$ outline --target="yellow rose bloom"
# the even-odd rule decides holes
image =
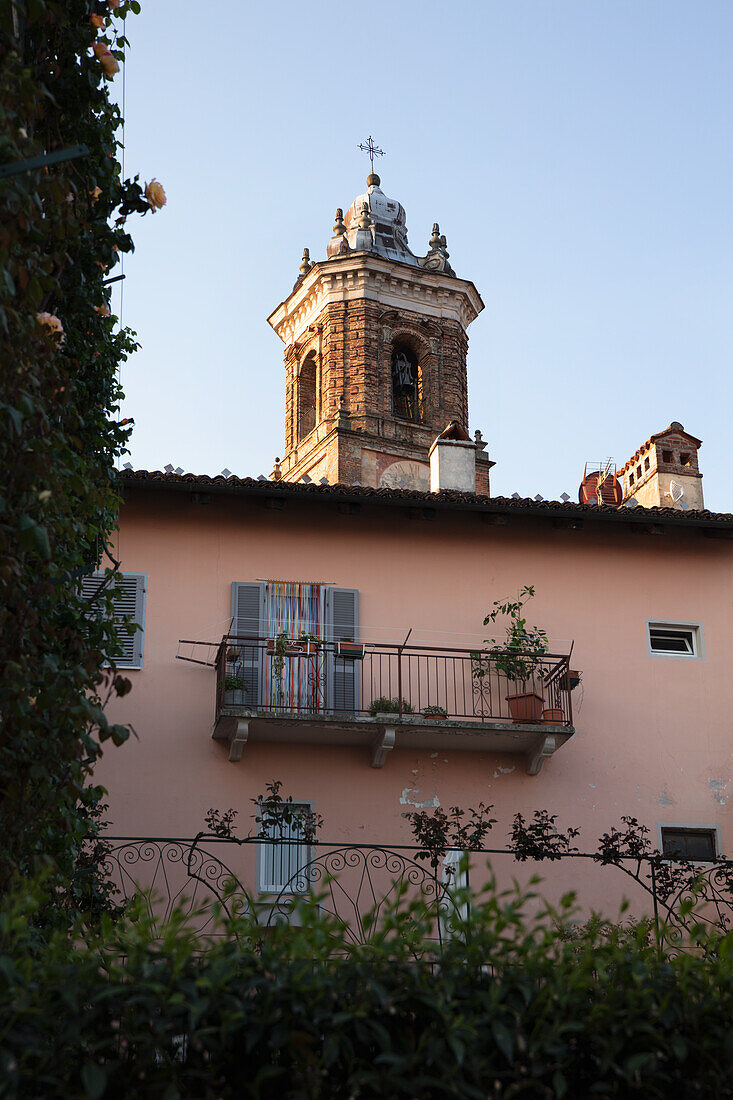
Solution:
[[[154,177],[145,187],[145,196],[154,214],[159,209],[166,205],[167,201],[166,195],[163,186]]]

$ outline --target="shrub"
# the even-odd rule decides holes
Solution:
[[[730,1027],[733,998],[732,939],[697,937],[694,952],[665,957],[645,925],[620,927],[597,918],[575,925],[570,897],[554,912],[516,890],[501,895],[491,888],[473,903],[470,920],[458,920],[438,957],[432,912],[402,897],[386,909],[381,929],[366,946],[354,943],[346,929],[306,899],[296,900],[297,924],[275,926],[267,934],[251,919],[230,921],[217,941],[197,941],[176,911],[155,940],[143,904],[114,926],[105,916],[99,930],[34,940],[33,913],[42,900],[38,887],[13,896],[0,911],[0,1002],[4,1007],[0,1049],[0,1097],[204,1098],[471,1097],[730,1097],[733,1050]]]

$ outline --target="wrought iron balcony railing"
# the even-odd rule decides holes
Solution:
[[[376,716],[383,713],[396,714],[401,721],[491,723],[496,722],[573,726],[568,655],[508,651],[352,642],[289,641],[225,635],[218,649],[216,660],[217,680],[216,716],[239,713],[283,715],[313,719],[319,716]]]

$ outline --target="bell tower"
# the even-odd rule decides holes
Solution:
[[[484,307],[474,283],[458,278],[450,265],[445,237],[434,223],[426,256],[415,256],[408,246],[404,207],[381,191],[379,175],[370,173],[365,193],[356,198],[344,215],[339,207],[324,259],[313,264],[306,248],[294,288],[267,320],[285,344],[286,388],[286,431],[284,456],[272,475],[290,481],[307,481],[428,490],[430,486],[429,452],[433,442],[451,420],[468,430],[467,365],[468,327]],[[476,433],[476,492],[488,494],[490,461],[480,434]]]

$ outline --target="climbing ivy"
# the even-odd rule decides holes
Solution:
[[[28,874],[45,865],[55,907],[83,907],[91,899],[64,889],[97,816],[103,792],[91,782],[92,768],[106,742],[122,744],[130,730],[107,721],[103,706],[112,693],[125,694],[131,684],[116,671],[113,657],[118,643],[111,620],[112,595],[99,589],[92,607],[80,594],[80,578],[96,568],[116,570],[109,543],[119,504],[114,461],[124,450],[131,426],[119,417],[118,367],[136,347],[133,333],[110,315],[108,280],[119,274],[119,258],[134,247],[125,223],[129,214],[149,212],[161,204],[162,189],[145,192],[138,181],[121,178],[120,111],[108,92],[125,51],[124,20],[140,9],[136,0],[18,0],[0,5],[0,168],[22,168],[0,176],[0,739],[0,891],[4,891],[15,873]],[[86,155],[28,168],[24,162],[86,145]]]

